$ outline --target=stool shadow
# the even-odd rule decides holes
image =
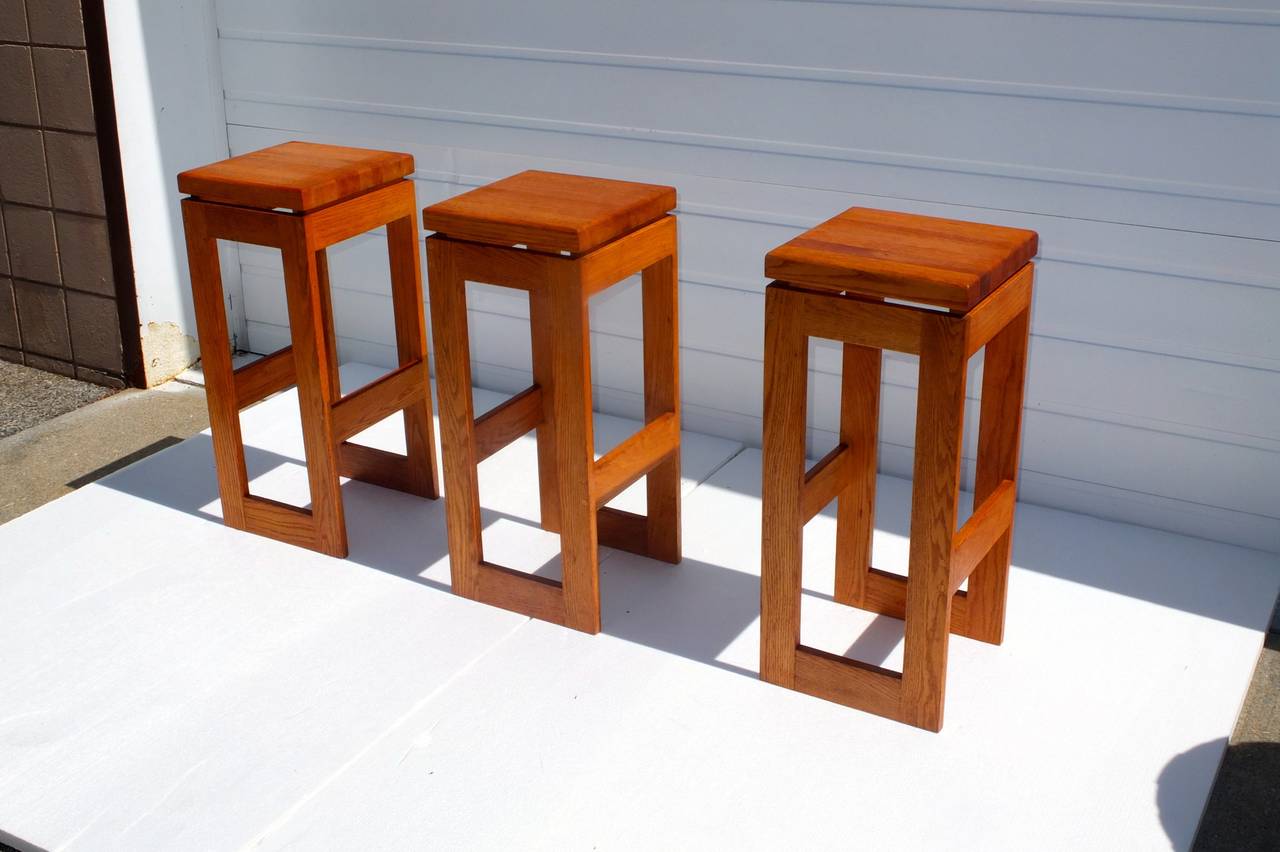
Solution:
[[[414,565],[418,572],[448,556],[442,500],[433,501],[357,481],[346,481],[342,487],[350,550],[348,558],[357,563],[402,576],[410,576]],[[216,507],[219,497],[210,436],[201,433],[107,476],[98,484],[221,525],[221,517],[208,509]],[[251,482],[285,465],[305,465],[304,459],[248,445],[244,447],[246,468]],[[444,584],[425,582],[446,588]]]
[[[601,565],[602,633],[752,678],[757,677],[757,670],[720,659],[721,654],[758,621],[760,587],[756,576],[690,558],[673,565],[629,554],[613,553]]]
[[[0,852],[45,852],[44,848],[21,839],[0,829]]]
[[[717,660],[719,654],[757,620],[759,609],[758,577],[691,558],[675,566],[602,548],[601,579],[603,633],[753,677],[756,671]],[[448,593],[447,573],[433,568],[448,556],[443,500],[431,501],[356,481],[342,485],[351,562]],[[218,494],[210,436],[201,434],[156,453],[151,459],[114,472],[98,484],[221,525],[221,518],[209,510],[217,506]],[[251,480],[284,465],[302,465],[303,459],[247,445],[244,453]],[[485,528],[500,520],[536,528],[538,520],[482,508],[482,523]],[[559,578],[559,555],[531,571],[542,576]]]
[[[1261,563],[1255,558],[1242,559],[1234,568],[1241,581],[1220,588],[1206,585],[1205,566],[1221,562],[1229,550],[1256,557],[1258,552],[1206,540],[1019,501],[1014,530],[1012,560],[1014,567],[1255,630],[1265,625],[1274,600],[1280,565],[1270,554]],[[877,488],[875,522],[876,533],[910,537],[911,482],[882,475]],[[757,501],[755,510],[758,514],[761,489],[760,450],[746,449],[716,474],[714,486]],[[962,525],[972,511],[973,493],[961,492],[959,520]],[[834,502],[817,515],[833,525],[836,509]],[[882,569],[905,571],[905,565],[876,565]]]
[[[904,622],[884,615],[877,615],[872,621],[845,651],[844,656],[875,665],[883,665],[903,639]]]
[[[601,573],[602,633],[755,678],[757,669],[719,660],[724,651],[757,622],[759,614],[759,581],[757,575],[689,557],[677,566],[602,548]],[[449,593],[448,573],[435,567],[449,556],[443,500],[430,501],[357,481],[348,481],[342,486],[348,533],[350,562]],[[219,499],[210,435],[199,434],[108,475],[98,484],[221,525],[222,519],[214,513]],[[901,623],[881,616],[849,647],[848,656],[878,664],[892,651],[901,633]],[[245,461],[251,482],[285,465],[304,465],[303,458],[245,445]],[[501,519],[537,529],[537,520],[482,507],[482,525],[485,529]],[[530,572],[559,580],[559,554]],[[830,599],[829,595],[806,588],[805,594]],[[884,520],[906,522],[890,511]]]
[[[759,579],[752,565],[687,558],[676,567],[629,554],[611,553],[601,563],[602,626],[605,633],[683,657],[755,677],[755,669],[721,660],[726,651],[759,617]],[[1184,540],[1152,535],[1157,547],[1137,564],[1116,565],[1112,537],[1132,536],[1135,529],[1117,524],[1105,525],[1100,536],[1096,520],[1057,512],[1052,520],[1035,518],[1037,507],[1020,507],[1019,534],[1015,536],[1014,564],[1020,567],[1234,623],[1256,626],[1245,602],[1230,596],[1204,595],[1203,577],[1186,555],[1166,552],[1184,545]],[[448,557],[443,500],[431,501],[351,480],[343,485],[352,562],[448,592],[447,572],[430,568]],[[218,499],[210,436],[202,434],[160,451],[154,457],[113,473],[98,484],[220,524],[221,519],[210,511]],[[901,635],[901,621],[879,616],[850,645],[844,655],[878,665],[892,652]],[[877,502],[877,531],[906,537],[909,529],[910,484],[898,483],[882,489]],[[759,499],[759,467],[737,463],[742,453],[717,473],[715,486]],[[246,465],[252,479],[286,465],[302,465],[303,459],[246,445]],[[537,520],[482,508],[484,527],[500,519],[536,527]],[[558,557],[532,570],[543,576],[558,576]],[[754,519],[740,521],[742,535],[759,535]],[[804,594],[830,600],[829,590],[809,585]],[[833,504],[820,513],[830,524],[836,511]]]

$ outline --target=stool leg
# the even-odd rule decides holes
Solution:
[[[427,361],[425,321],[422,312],[423,298],[416,214],[411,214],[386,224],[391,276],[391,287],[399,366]],[[406,407],[403,411],[408,477],[411,493],[433,499],[439,496],[436,472],[437,465],[429,386],[423,389],[422,399]]]
[[[341,392],[334,384],[337,352],[333,352],[331,326],[324,308],[328,297],[321,294],[321,273],[317,253],[309,249],[305,225],[299,224],[285,239],[282,248],[286,295],[293,348],[304,445],[311,495],[311,513],[317,550],[343,558],[348,552],[338,469],[337,448],[332,429],[331,408]]]
[[[762,513],[761,594],[761,679],[792,689],[795,683],[795,657],[800,638],[803,528],[802,493],[805,465],[808,340],[803,327],[803,298],[770,285],[766,290],[765,323]]]
[[[540,501],[540,522],[543,529],[552,532],[560,531],[560,513],[557,477],[556,443],[554,421],[555,375],[552,350],[555,328],[550,297],[545,287],[537,287],[529,291],[532,368],[534,381],[542,390],[543,418],[536,428]]]
[[[942,729],[948,643],[952,597],[949,590],[952,541],[956,530],[965,394],[966,368],[964,322],[944,315],[924,318],[922,331],[907,589],[902,697],[903,721],[935,732]]]
[[[672,255],[645,269],[642,274],[644,376],[645,418],[649,423],[666,413],[675,413],[679,417],[679,380],[678,289],[677,259],[673,245]],[[646,529],[648,555],[674,564],[681,560],[681,455],[678,447],[667,458],[648,473],[646,479],[647,498]]]
[[[330,284],[326,249],[320,249],[315,252],[316,269],[318,280],[318,292],[320,303],[321,316],[324,327],[328,350],[332,355],[327,366],[330,385],[334,390],[334,401],[342,397],[341,382],[339,370],[340,365],[336,337],[336,331],[332,305],[332,296]]]
[[[432,327],[436,360],[436,380],[439,409],[447,532],[449,546],[451,586],[456,595],[478,599],[480,566],[482,558],[481,524],[470,366],[465,281],[457,272],[450,247],[438,240],[427,240],[428,274]]]
[[[551,359],[555,377],[553,417],[560,512],[559,516],[563,572],[563,588],[566,626],[590,633],[598,633],[600,629],[597,520],[593,491],[594,447],[587,296],[578,272],[578,264],[560,264],[557,268],[565,270],[544,283],[553,313],[556,332],[551,341]]]
[[[974,507],[981,505],[1003,480],[1017,481],[1020,435],[1030,315],[1026,309],[987,343],[984,366]],[[1012,536],[1012,524],[981,561],[969,577],[967,593],[968,613],[967,636],[994,644],[1002,643]]]
[[[850,606],[862,607],[865,602],[867,576],[871,564],[872,538],[874,529],[879,405],[881,377],[881,351],[845,342],[843,349],[840,440],[854,455],[851,480],[838,497],[835,580],[835,599]]]
[[[203,215],[197,207],[185,201],[182,206],[189,264],[214,453],[224,524],[239,529],[246,529],[244,501],[249,492],[231,357],[231,347],[227,325],[216,240],[208,235]]]

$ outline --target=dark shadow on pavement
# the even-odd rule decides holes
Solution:
[[[1192,848],[1196,852],[1273,852],[1280,849],[1280,742],[1247,742],[1228,746]]]

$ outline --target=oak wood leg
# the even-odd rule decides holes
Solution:
[[[808,339],[803,328],[803,297],[772,285],[766,289],[765,332],[762,511],[761,648],[760,678],[788,688],[794,687],[796,650],[800,640],[803,529],[802,492],[805,464]]]
[[[212,437],[212,442],[224,523],[236,529],[246,529],[244,501],[249,492],[231,357],[231,346],[228,332],[216,239],[208,233],[203,213],[193,201],[183,201],[182,206],[188,257]]]
[[[1030,315],[1028,310],[1021,313],[987,343],[984,366],[974,507],[980,506],[1004,480],[1017,481],[1018,462]],[[998,539],[969,577],[967,592],[969,615],[965,636],[999,645],[1003,638],[1008,577],[1011,555],[1012,521],[1009,529]]]
[[[643,270],[642,279],[645,420],[650,423],[668,412],[679,416],[679,381],[678,286],[677,261],[674,246],[672,255]],[[678,445],[669,456],[646,475],[647,497],[646,524],[647,550],[650,557],[677,564],[681,558],[681,457]]]
[[[858,607],[865,606],[867,579],[871,563],[872,539],[874,527],[879,405],[881,374],[881,350],[847,343],[843,347],[840,440],[853,455],[850,482],[838,497],[836,544],[835,599],[841,603]]]
[[[906,599],[902,707],[903,721],[936,732],[942,727],[952,595],[949,590],[952,541],[956,530],[966,375],[964,322],[947,316],[926,317],[922,330],[908,575]]]
[[[552,368],[557,378],[552,407],[558,475],[559,515],[563,571],[563,588],[566,626],[589,633],[598,633],[600,629],[600,612],[597,523],[592,485],[594,446],[587,297],[575,263],[558,265],[556,275],[546,283],[556,331],[551,341]]]
[[[299,223],[286,237],[282,248],[285,283],[306,462],[311,493],[311,512],[316,548],[330,555],[344,558],[348,552],[338,470],[337,447],[333,432],[330,409],[341,393],[334,383],[337,356],[331,345],[331,324],[326,321],[317,254],[309,245],[304,223]]]
[[[326,249],[319,249],[314,252],[318,283],[317,290],[328,349],[332,356],[327,365],[330,384],[334,391],[334,400],[340,399],[342,395],[335,322],[333,313],[331,288],[330,284]]]
[[[542,422],[536,427],[540,504],[540,522],[543,529],[552,532],[560,531],[560,508],[557,480],[556,442],[554,424],[555,372],[552,357],[552,343],[555,334],[554,317],[548,288],[544,285],[534,287],[529,293],[533,382],[542,389],[543,413]]]
[[[436,382],[438,399],[447,531],[450,556],[451,587],[456,594],[476,600],[479,595],[479,576],[482,557],[481,526],[469,350],[465,281],[457,272],[450,247],[438,239],[427,239],[428,274],[432,327],[436,360]]]
[[[427,361],[427,352],[425,322],[422,311],[423,297],[416,213],[411,211],[405,216],[386,224],[387,234],[393,307],[399,366]],[[402,411],[405,436],[409,491],[419,496],[434,499],[439,496],[430,386],[423,388],[423,397]]]

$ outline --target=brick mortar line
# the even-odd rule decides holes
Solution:
[[[47,132],[65,133],[70,135],[87,136],[96,138],[96,131],[87,131],[55,127],[39,124],[31,124],[2,120],[0,120],[0,126],[22,129],[28,129]]]
[[[73,372],[77,369],[89,371],[114,378],[123,381],[123,375],[108,369],[72,362],[65,359],[34,352],[28,352],[24,350],[18,350],[23,356],[29,355],[46,361],[50,361],[72,367],[73,375],[61,377],[83,382],[88,381],[79,377]],[[43,369],[39,367],[23,363],[19,365],[29,367],[33,369]],[[100,387],[106,387],[110,390],[119,390],[121,389],[99,384]],[[9,349],[12,347],[0,347]]]
[[[67,334],[67,343],[74,377],[78,363],[75,354],[75,346],[71,329],[72,327],[65,287],[60,295]],[[40,138],[42,155],[44,162],[46,179],[48,183],[51,203],[53,199],[52,179],[49,173],[49,165],[46,134],[41,131]],[[64,277],[55,219],[53,223],[53,246],[55,253],[55,260],[61,284]],[[43,126],[43,106],[41,102],[39,77],[35,74],[34,79],[38,114]],[[8,229],[6,225],[6,241],[8,238]],[[15,293],[15,308],[16,306],[16,291]],[[12,259],[10,265],[12,270]]]
[[[44,281],[23,276],[14,275],[10,273],[0,276],[9,278],[16,281],[61,289],[80,294],[95,296],[100,298],[109,299],[115,302],[118,298],[114,295],[105,295],[98,292],[64,284],[54,284]]]
[[[16,201],[4,199],[3,203],[8,206],[18,207],[30,209],[43,210],[58,213],[64,213],[96,219],[103,221],[107,221],[107,217],[103,214],[87,212],[49,205],[34,204],[27,202]],[[46,163],[46,175],[47,173],[47,161]]]
[[[0,46],[14,46],[32,48],[44,48],[85,51],[87,45],[75,45],[4,39],[0,39]]]

